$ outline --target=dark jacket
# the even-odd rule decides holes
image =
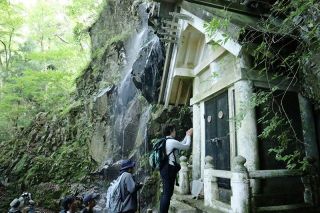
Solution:
[[[84,208],[81,212],[82,213],[93,213],[93,209],[89,210],[88,208]]]

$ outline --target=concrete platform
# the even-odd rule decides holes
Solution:
[[[200,200],[193,199],[191,195],[182,195],[174,194],[171,200],[170,208],[169,212],[172,213],[224,213],[220,211],[215,209],[204,206],[204,200],[202,199],[198,199]]]
[[[196,208],[193,207],[189,205],[179,201],[175,199],[172,199],[170,203],[170,207],[169,212],[172,213],[197,213],[197,212]]]

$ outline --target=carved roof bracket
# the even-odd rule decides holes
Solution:
[[[172,43],[177,44],[178,42],[179,25],[178,22],[180,20],[184,20],[191,21],[192,19],[192,17],[188,16],[188,15],[175,12],[169,12],[169,15],[173,17],[169,20],[163,20],[161,21],[162,25],[161,26],[161,31],[157,34],[161,37],[160,39],[165,42],[168,43]]]

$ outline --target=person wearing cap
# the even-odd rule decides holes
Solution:
[[[9,211],[9,213],[21,213],[20,207],[21,205],[21,201],[19,199],[15,198],[10,204],[10,208],[11,207]]]
[[[169,124],[164,127],[163,132],[164,137],[165,135],[166,141],[166,147],[165,147],[167,158],[167,162],[160,169],[160,173],[163,185],[163,189],[160,202],[160,213],[168,213],[171,198],[173,194],[175,182],[176,180],[177,174],[181,168],[181,167],[176,156],[177,155],[177,151],[182,150],[188,150],[190,147],[193,130],[192,128],[187,131],[184,140],[181,142],[175,140],[176,134],[176,128],[174,124]]]
[[[95,205],[96,207],[96,200],[99,199],[100,195],[96,193],[90,193],[86,195],[83,200],[85,206],[86,206],[82,211],[82,213],[93,213],[93,209]]]
[[[135,162],[131,160],[123,160],[121,164],[120,173],[121,176],[120,185],[121,200],[123,201],[122,206],[122,213],[133,213],[137,211],[138,204],[137,199],[137,191],[142,188],[142,184],[138,183],[135,182],[133,176],[134,168],[135,166]]]
[[[75,196],[70,195],[68,196],[67,196],[63,199],[62,204],[63,210],[59,213],[76,213],[78,208],[78,202]]]

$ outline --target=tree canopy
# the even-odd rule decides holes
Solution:
[[[98,9],[101,8],[101,0],[90,1],[86,0],[58,1],[36,0],[32,4],[19,0],[0,0],[0,142],[8,140],[15,136],[18,130],[28,125],[36,114],[43,111],[56,111],[64,107],[70,99],[70,95],[74,88],[74,80],[80,72],[87,64],[90,58],[90,41],[87,29],[94,21],[99,13]]]

